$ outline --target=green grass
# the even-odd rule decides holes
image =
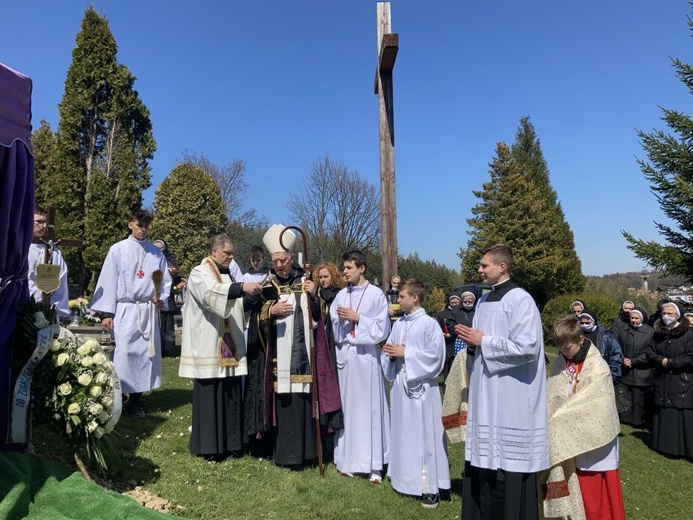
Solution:
[[[320,478],[316,467],[295,471],[276,467],[268,461],[246,457],[213,463],[191,456],[187,449],[191,411],[192,383],[177,376],[178,360],[167,358],[164,362],[164,388],[145,396],[148,418],[141,420],[123,417],[116,428],[118,453],[109,459],[109,477],[121,490],[136,485],[172,501],[172,513],[177,516],[199,519],[353,519],[392,518],[400,520],[425,518],[452,519],[460,517],[460,498],[464,448],[460,444],[448,446],[453,486],[449,501],[444,500],[436,510],[423,510],[417,500],[397,494],[387,481],[378,486],[360,478],[349,479],[338,474],[332,464],[325,466],[325,478]],[[649,433],[623,426],[621,437],[621,474],[628,519],[683,519],[693,518],[690,493],[693,476],[693,464],[684,460],[671,460],[652,451],[647,447]],[[63,462],[71,461],[69,455],[54,433],[42,425],[35,425],[34,444],[38,454]],[[547,349],[547,353],[552,360],[558,351]]]

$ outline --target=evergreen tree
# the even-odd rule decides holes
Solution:
[[[209,254],[209,244],[213,236],[227,231],[228,225],[224,203],[219,187],[211,177],[198,167],[188,164],[181,164],[173,169],[165,180],[157,187],[154,202],[155,212],[150,235],[153,239],[160,238],[166,241],[169,249],[180,265],[182,274],[188,273]]]
[[[675,224],[669,225],[655,222],[656,226],[665,241],[665,244],[636,238],[626,231],[621,231],[628,243],[627,247],[654,269],[664,271],[668,274],[684,276],[687,280],[693,280],[693,118],[681,112],[669,109],[662,109],[663,114],[662,119],[674,134],[657,131],[651,133],[637,132],[640,142],[647,155],[647,160],[638,159],[638,163],[644,176],[650,183],[662,211]],[[693,67],[676,59],[672,59],[673,66],[679,79],[693,95]],[[693,31],[693,20],[689,19],[688,23],[689,29]]]
[[[56,207],[58,212],[57,229],[59,235],[86,239],[85,251],[73,249],[64,251],[71,275],[83,291],[101,265],[110,245],[125,236],[125,228],[130,213],[142,205],[142,191],[150,186],[149,162],[156,148],[149,113],[134,89],[135,78],[125,66],[116,62],[117,45],[106,20],[91,6],[86,9],[66,79],[64,96],[59,107],[60,121],[57,136],[57,169],[47,203]]]
[[[580,263],[574,248],[574,240],[554,191],[550,184],[547,167],[532,125],[527,118],[522,118],[515,143],[511,149],[504,143],[498,143],[495,156],[490,165],[491,180],[483,185],[483,190],[473,192],[481,200],[472,210],[474,217],[468,220],[470,237],[466,249],[461,250],[463,279],[468,283],[478,281],[478,262],[483,249],[495,243],[504,243],[512,247],[515,257],[515,267],[512,274],[513,278],[531,293],[540,309],[548,300],[558,295],[581,290],[585,286]]]
[[[415,278],[422,282],[429,291],[437,288],[445,292],[449,291],[458,284],[459,276],[454,270],[450,269],[443,265],[438,265],[435,260],[422,260],[416,252],[404,258],[400,258],[398,262],[398,270],[397,274],[404,280],[411,278]]]
[[[58,157],[57,150],[57,135],[52,131],[49,123],[42,119],[40,123],[40,127],[34,131],[31,138],[31,142],[34,153],[35,161],[35,205],[45,210],[52,198],[52,194],[53,180],[58,172],[57,161]]]

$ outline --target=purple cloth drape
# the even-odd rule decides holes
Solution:
[[[15,325],[17,306],[28,298],[27,272],[28,268],[28,252],[33,234],[34,187],[34,160],[29,140],[31,133],[31,97],[32,83],[30,79],[0,63],[0,448],[13,448],[4,444],[9,423],[11,347],[9,341]]]

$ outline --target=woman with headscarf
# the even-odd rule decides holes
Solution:
[[[578,299],[574,301],[573,301],[571,305],[571,313],[575,315],[577,317],[585,310],[586,306],[585,302],[582,300]]]
[[[456,314],[456,310],[460,307],[461,299],[459,295],[452,294],[447,297],[445,308],[437,315],[437,321],[443,332],[445,341],[446,349],[445,357],[446,361],[442,372],[444,377],[447,378],[454,356],[454,347],[455,339],[454,328],[457,323]]]
[[[625,331],[629,329],[630,325],[630,314],[631,310],[635,307],[634,301],[626,300],[622,304],[619,314],[613,321],[611,330],[612,330],[622,344],[622,335]]]
[[[627,330],[623,331],[621,338],[621,344],[623,356],[622,382],[626,389],[632,406],[626,411],[619,413],[619,418],[621,422],[637,427],[649,427],[652,414],[652,391],[654,372],[651,368],[646,356],[646,349],[654,334],[653,328],[647,324],[648,314],[641,308],[635,307],[630,310],[630,324]]]
[[[169,273],[172,279],[172,289],[170,292],[168,302],[168,310],[161,312],[161,333],[162,357],[173,356],[175,349],[175,320],[174,316],[175,306],[175,298],[173,288],[177,288],[183,279],[179,276],[180,272],[180,268],[178,263],[169,250],[166,243],[163,239],[158,239],[151,242],[162,251],[166,260]]]
[[[662,304],[660,311],[661,317],[654,325],[654,335],[646,350],[647,359],[656,367],[654,378],[654,408],[652,434],[652,449],[673,456],[693,458],[693,334],[686,319],[682,319],[679,307],[673,301]]]

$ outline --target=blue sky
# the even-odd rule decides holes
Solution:
[[[495,0],[395,1],[391,3],[393,32],[399,33],[400,47],[394,73],[398,239],[400,255],[413,254],[458,269],[457,250],[467,242],[467,221],[477,200],[471,193],[489,179],[488,168],[498,141],[512,142],[521,116],[529,115],[539,137],[555,189],[575,238],[584,273],[590,275],[639,270],[646,265],[633,257],[619,231],[625,229],[644,239],[658,239],[653,221],[666,222],[634,158],[644,158],[635,130],[662,129],[660,106],[692,113],[690,94],[674,75],[669,57],[693,62],[686,16],[693,12],[686,0],[597,0],[578,2]],[[377,96],[372,92],[376,60],[376,1],[280,0],[252,1],[94,0],[95,7],[106,16],[119,47],[118,58],[138,78],[136,87],[150,111],[158,147],[152,165],[153,185],[144,196],[151,203],[156,187],[174,166],[176,157],[186,148],[202,152],[221,165],[240,157],[247,161],[248,205],[272,222],[290,223],[287,217],[288,192],[302,184],[315,158],[326,153],[377,186],[379,182]],[[24,0],[3,11],[1,62],[33,78],[33,126],[46,118],[55,129],[74,42],[87,2]]]

